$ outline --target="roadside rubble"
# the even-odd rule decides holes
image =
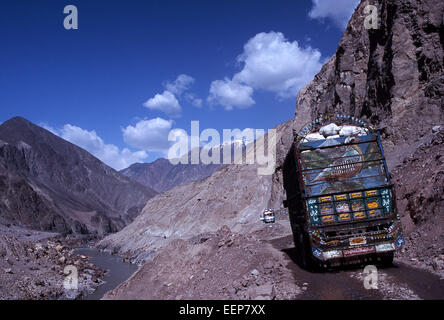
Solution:
[[[258,299],[262,300],[283,299],[294,299],[303,292],[295,282],[290,270],[285,267],[289,262],[288,257],[282,252],[276,251],[267,241],[263,241],[259,235],[242,235],[231,231],[227,226],[223,226],[215,233],[207,233],[199,235],[187,240],[178,239],[174,240],[157,255],[152,261],[147,263],[127,281],[106,295],[104,299],[236,299]],[[268,227],[268,233],[280,232],[278,226],[275,231]],[[150,278],[150,286],[146,287],[146,276]],[[142,283],[139,279],[145,279]]]
[[[73,250],[62,243],[62,238],[56,237],[41,239],[37,242],[24,239],[20,233],[15,236],[7,234],[0,234],[0,299],[78,299],[94,291],[96,287],[100,285],[106,272],[89,263],[87,256],[74,254]],[[69,276],[68,270],[77,270],[78,282],[77,289],[65,289],[64,282]],[[33,239],[32,235],[36,235],[40,232],[27,230],[28,238]],[[71,288],[74,287],[74,282],[71,282]]]

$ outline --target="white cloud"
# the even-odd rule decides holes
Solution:
[[[235,107],[242,108],[247,108],[255,104],[255,102],[252,97],[253,89],[250,87],[228,79],[223,80],[217,80],[212,82],[210,89],[210,94],[208,98],[208,103],[215,105],[220,105],[224,106],[226,110],[231,110]]]
[[[319,50],[308,47],[300,47],[297,41],[291,42],[286,39],[282,33],[278,32],[258,33],[246,43],[242,54],[238,56],[237,61],[243,65],[242,70],[234,75],[232,79],[218,80],[212,82],[208,99],[211,103],[223,105],[228,111],[234,107],[245,108],[255,103],[252,97],[254,90],[262,90],[276,93],[279,98],[296,97],[299,90],[305,85],[312,80],[314,76],[322,68],[321,55]]]
[[[346,28],[349,20],[358,4],[359,4],[360,0],[337,0],[333,1],[329,0],[312,0],[313,6],[309,13],[309,17],[315,19],[323,19],[327,18],[332,20],[336,26],[342,30]]]
[[[145,102],[143,105],[149,109],[154,110],[159,110],[173,117],[178,117],[181,112],[181,107],[177,99],[174,94],[167,90],[161,94],[157,94],[152,98]]]
[[[148,151],[166,152],[170,145],[168,140],[168,136],[173,124],[173,120],[166,120],[158,117],[153,119],[143,120],[139,121],[135,126],[130,125],[123,129],[123,133],[124,141],[130,146]]]
[[[185,95],[185,99],[194,106],[198,108],[201,108],[203,105],[203,100],[199,98],[198,98],[192,93],[186,93]]]
[[[168,81],[165,85],[166,90],[171,92],[174,94],[179,96],[184,92],[190,89],[190,88],[195,81],[196,80],[192,77],[188,75],[184,74],[180,74],[177,78],[173,83],[169,82]]]
[[[149,156],[145,151],[139,151],[133,152],[126,148],[121,150],[116,146],[112,144],[105,144],[103,140],[94,130],[92,131],[85,130],[81,128],[70,124],[66,124],[59,130],[53,128],[46,125],[44,127],[48,130],[66,140],[84,149],[108,165],[117,170],[120,170],[129,167],[132,163],[141,162]]]
[[[244,63],[243,69],[233,77],[233,80],[250,86],[254,89],[261,89],[277,93],[278,96],[283,98],[290,97],[295,97],[300,89],[307,83],[312,80],[314,76],[321,68],[321,53],[317,50],[310,47],[304,48],[300,47],[297,41],[291,42],[286,39],[282,33],[278,32],[270,32],[268,33],[260,33],[256,35],[247,42],[244,47],[244,52],[238,58],[238,62]]]
[[[202,99],[198,98],[194,93],[188,92],[195,81],[194,77],[184,74],[180,74],[173,83],[168,81],[163,84],[165,91],[161,94],[157,94],[152,98],[146,101],[143,105],[149,109],[154,110],[159,110],[172,117],[180,117],[181,115],[182,108],[178,99],[182,99],[182,96],[185,92],[184,99],[194,106],[199,108],[202,107],[203,102]]]

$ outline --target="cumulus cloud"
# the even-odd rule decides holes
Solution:
[[[167,82],[165,85],[166,90],[174,94],[179,96],[184,92],[190,89],[190,87],[194,84],[195,80],[194,78],[188,75],[184,74],[180,74],[174,82]]]
[[[203,103],[202,99],[198,98],[194,93],[188,92],[196,80],[192,77],[185,74],[180,74],[173,83],[168,81],[163,84],[165,91],[161,94],[157,94],[152,98],[146,101],[143,105],[151,110],[159,110],[172,117],[180,117],[182,108],[180,104],[179,99],[185,98],[184,99],[194,106],[200,108]],[[182,97],[183,93],[185,97]]]
[[[344,31],[347,25],[349,20],[358,4],[359,4],[360,0],[337,0],[333,1],[329,0],[312,0],[313,6],[309,13],[309,17],[313,19],[331,19],[337,27]]]
[[[174,94],[167,90],[161,94],[157,94],[152,98],[146,101],[143,105],[149,109],[154,110],[158,110],[163,112],[170,116],[175,117],[180,116],[181,111],[181,107],[177,99]]]
[[[228,110],[234,107],[245,108],[255,103],[252,97],[254,90],[262,90],[275,93],[280,98],[295,97],[302,87],[313,79],[314,75],[321,69],[322,64],[319,50],[308,47],[300,47],[297,41],[292,42],[286,39],[282,33],[278,32],[258,33],[246,43],[242,54],[238,56],[237,60],[242,66],[242,70],[229,79],[213,81],[210,88],[210,94],[208,100],[214,104],[222,105]]]
[[[117,170],[120,170],[129,167],[132,163],[141,162],[149,156],[145,151],[139,151],[133,152],[126,148],[121,150],[116,146],[112,144],[106,144],[100,136],[99,137],[95,131],[89,131],[70,124],[65,124],[62,129],[57,129],[47,126],[43,126],[48,130],[66,140],[84,149],[108,165]]]
[[[142,149],[146,151],[166,152],[170,146],[170,142],[168,140],[168,136],[173,124],[173,120],[167,120],[157,117],[158,118],[143,120],[139,121],[135,126],[130,125],[123,129],[123,136],[126,143],[132,147]]]
[[[228,79],[218,80],[212,82],[210,88],[210,94],[208,98],[208,103],[215,105],[220,105],[224,106],[226,110],[231,110],[235,107],[240,108],[247,108],[255,104],[255,102],[252,97],[253,91],[251,87],[242,84]]]
[[[201,108],[203,105],[203,100],[197,97],[192,93],[186,93],[185,95],[185,99],[194,106],[198,108]]]
[[[247,42],[244,47],[244,51],[238,58],[238,62],[244,63],[243,69],[233,77],[233,80],[241,83],[245,83],[255,89],[261,89],[277,93],[281,97],[295,97],[300,88],[313,79],[314,75],[321,69],[321,53],[317,50],[310,47],[303,48],[299,46],[297,41],[291,42],[286,39],[282,33],[278,32],[270,32],[268,33],[260,33],[256,35]]]

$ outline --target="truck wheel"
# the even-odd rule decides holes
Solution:
[[[394,252],[391,252],[387,253],[381,254],[378,256],[379,260],[379,264],[384,267],[387,267],[392,266],[394,257]]]

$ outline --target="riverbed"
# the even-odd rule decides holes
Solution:
[[[90,257],[89,262],[99,267],[108,271],[104,279],[105,283],[101,285],[92,293],[83,298],[85,300],[99,300],[109,291],[113,289],[126,280],[138,269],[137,265],[125,262],[120,257],[108,254],[94,248],[77,248],[74,252],[80,255],[84,255]]]

